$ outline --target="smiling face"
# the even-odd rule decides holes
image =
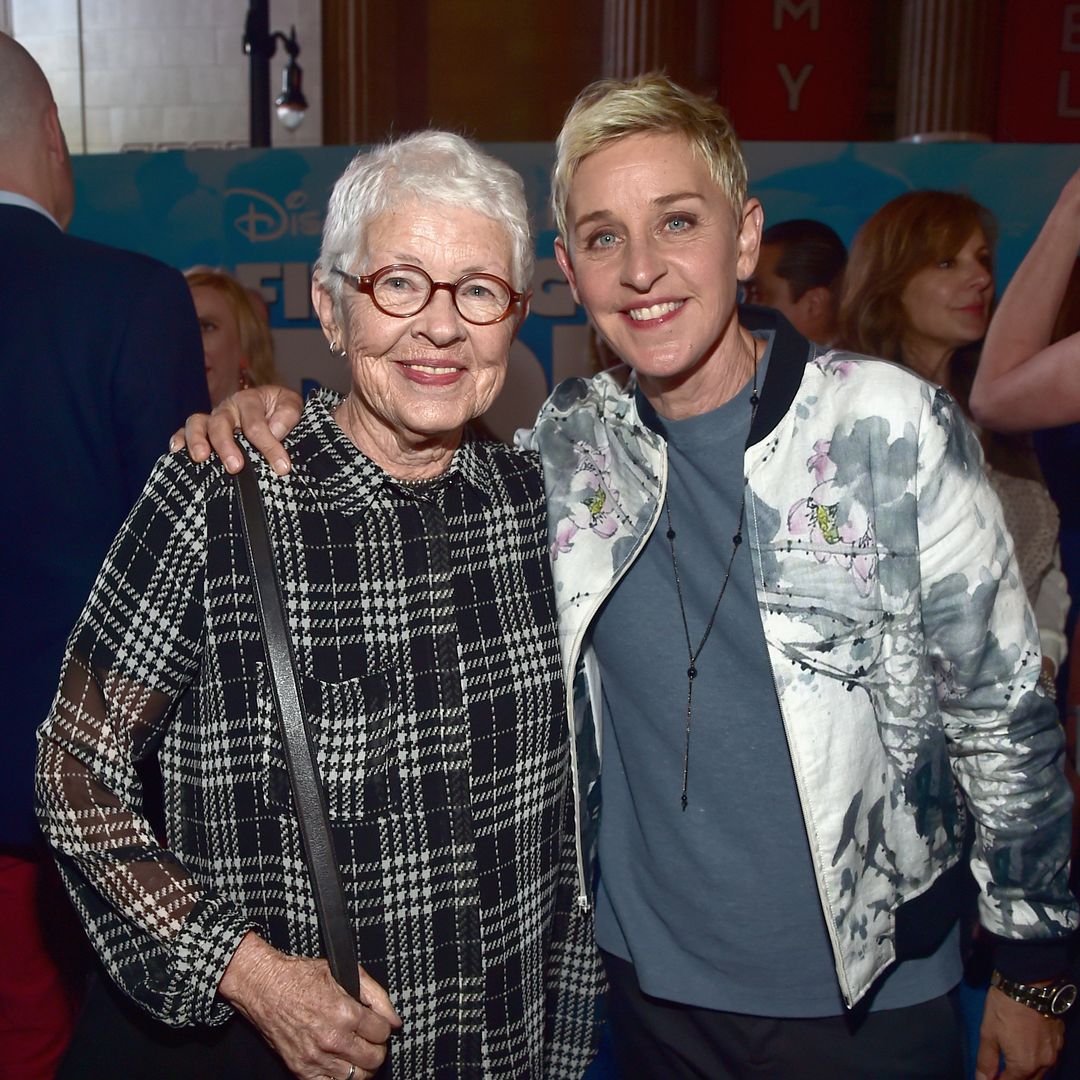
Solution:
[[[191,287],[191,293],[200,327],[204,352],[204,362],[211,403],[214,406],[241,387],[241,373],[249,364],[248,358],[243,354],[237,318],[223,293],[209,285]]]
[[[737,215],[704,164],[681,134],[643,133],[624,137],[585,157],[571,180],[567,203],[567,241],[556,240],[556,255],[575,295],[613,350],[637,372],[644,392],[670,416],[703,412],[729,398],[749,376],[748,351],[754,347],[737,322],[737,280],[750,276],[756,260],[762,222],[761,206],[752,198]]]
[[[900,295],[906,323],[901,337],[901,349],[905,363],[934,381],[944,383],[942,368],[956,349],[979,340],[986,334],[994,285],[991,254],[982,229],[977,228],[953,257],[919,270],[908,281]]]
[[[427,306],[412,317],[398,318],[380,312],[370,298],[345,285],[341,304],[345,326],[337,326],[329,293],[317,282],[313,287],[313,299],[328,340],[343,344],[351,365],[352,389],[338,420],[363,452],[392,473],[416,454],[453,450],[459,444],[464,424],[485,411],[503,387],[512,339],[526,311],[520,307],[502,322],[478,327],[463,320],[447,290],[436,290]],[[469,272],[483,272],[512,280],[512,248],[508,230],[497,221],[467,208],[410,200],[374,220],[366,229],[365,250],[355,266],[342,268],[369,273],[391,264],[412,264],[425,270],[434,281],[453,282]]]

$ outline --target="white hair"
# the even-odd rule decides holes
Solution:
[[[432,130],[406,136],[357,154],[334,185],[323,230],[320,253],[312,273],[332,297],[336,316],[341,317],[342,279],[330,271],[335,265],[353,273],[357,252],[363,253],[366,230],[375,219],[405,199],[417,199],[472,209],[504,226],[512,242],[511,286],[524,293],[531,280],[534,255],[523,182],[516,171],[457,134]]]

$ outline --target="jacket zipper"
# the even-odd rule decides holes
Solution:
[[[579,630],[575,636],[571,652],[572,662],[566,666],[569,675],[566,679],[567,715],[569,728],[572,777],[574,789],[575,839],[578,879],[577,907],[586,911],[590,906],[590,893],[586,883],[584,855],[582,847],[582,835],[581,804],[576,741],[573,682],[584,637],[598,609],[636,560],[637,555],[648,540],[658,520],[666,491],[668,471],[666,445],[661,452],[661,461],[659,493],[653,515],[632,557],[627,558],[617,574],[612,578],[605,590],[596,597],[586,618],[581,621]],[[596,712],[594,707],[594,730]]]

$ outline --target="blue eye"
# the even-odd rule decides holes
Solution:
[[[588,246],[594,248],[611,248],[617,241],[617,236],[610,230],[602,230],[591,237],[588,242]]]
[[[680,232],[688,230],[694,223],[692,219],[688,216],[679,214],[680,215],[674,215],[667,219],[666,224],[666,228],[672,232]]]

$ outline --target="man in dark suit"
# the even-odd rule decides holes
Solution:
[[[67,1038],[71,1012],[64,982],[50,961],[47,946],[57,944],[60,917],[40,918],[50,878],[43,846],[39,848],[33,809],[35,729],[46,714],[55,690],[63,648],[109,545],[171,433],[189,413],[206,407],[208,399],[199,330],[186,284],[179,273],[154,260],[65,235],[75,200],[70,160],[50,88],[38,65],[14,39],[0,33],[0,354],[6,417],[0,440],[9,480],[0,591],[4,603],[0,727],[0,1052],[0,1070],[22,1077],[50,1077]]]

